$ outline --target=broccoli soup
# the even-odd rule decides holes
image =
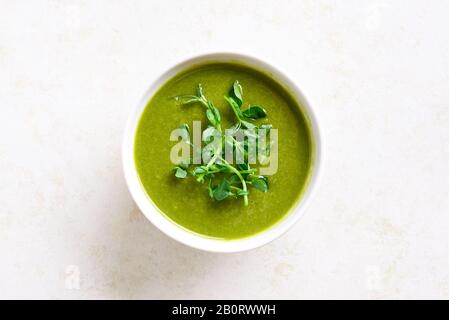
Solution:
[[[314,148],[309,123],[299,103],[278,83],[268,75],[244,65],[229,63],[208,63],[193,67],[177,75],[162,85],[149,101],[140,118],[135,136],[134,151],[135,164],[140,181],[149,198],[165,217],[181,227],[202,236],[224,239],[237,239],[254,235],[271,227],[283,219],[300,199],[308,184],[312,169]]]

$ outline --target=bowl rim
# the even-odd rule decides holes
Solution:
[[[124,132],[122,146],[122,162],[125,179],[132,197],[141,211],[151,223],[168,236],[188,246],[205,251],[226,253],[235,252],[240,252],[263,246],[278,238],[291,228],[303,216],[315,193],[321,179],[322,169],[324,159],[322,134],[317,115],[303,90],[299,88],[293,80],[277,67],[251,55],[233,52],[211,52],[213,53],[198,54],[182,60],[165,71],[151,83],[137,104],[130,112]],[[208,62],[238,62],[262,72],[267,73],[277,81],[280,85],[285,87],[293,97],[299,101],[305,115],[308,119],[314,145],[314,161],[308,184],[299,199],[290,210],[288,214],[275,224],[267,229],[253,235],[239,239],[217,239],[198,234],[183,227],[170,220],[152,201],[142,186],[135,166],[134,155],[134,142],[136,130],[141,116],[148,102],[163,84],[179,73],[193,66]]]

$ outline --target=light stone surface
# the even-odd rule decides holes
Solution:
[[[394,298],[449,298],[449,1],[360,1],[260,1],[184,1],[20,1],[0,0],[0,298],[193,298]],[[322,183],[305,217],[281,238],[259,249],[240,254],[213,254],[190,249],[166,237],[144,218],[131,199],[123,178],[120,155],[122,134],[128,114],[154,78],[184,57],[219,50],[251,53],[284,69],[309,96],[321,120],[326,142],[326,159]]]

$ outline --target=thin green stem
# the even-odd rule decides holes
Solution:
[[[247,187],[246,183],[241,174],[237,169],[228,163],[225,159],[221,158],[222,161],[228,166],[230,170],[236,174],[240,180],[242,184],[242,188],[245,192],[246,193],[244,196],[244,202],[245,206],[248,206],[248,202]]]
[[[224,98],[228,103],[233,111],[239,123],[241,123],[242,120],[239,114],[239,112],[236,108],[236,107],[231,99],[226,96]]]

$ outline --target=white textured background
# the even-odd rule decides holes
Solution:
[[[362,1],[358,0],[322,1],[124,1],[0,1],[0,298],[449,298],[449,1]],[[171,65],[188,56],[215,50],[242,51],[267,59],[288,72],[309,95],[325,130],[327,160],[322,183],[307,214],[291,231],[271,244],[247,253],[224,255],[199,252],[172,241],[150,224],[136,208],[126,188],[121,169],[120,146],[126,118],[152,80]]]

